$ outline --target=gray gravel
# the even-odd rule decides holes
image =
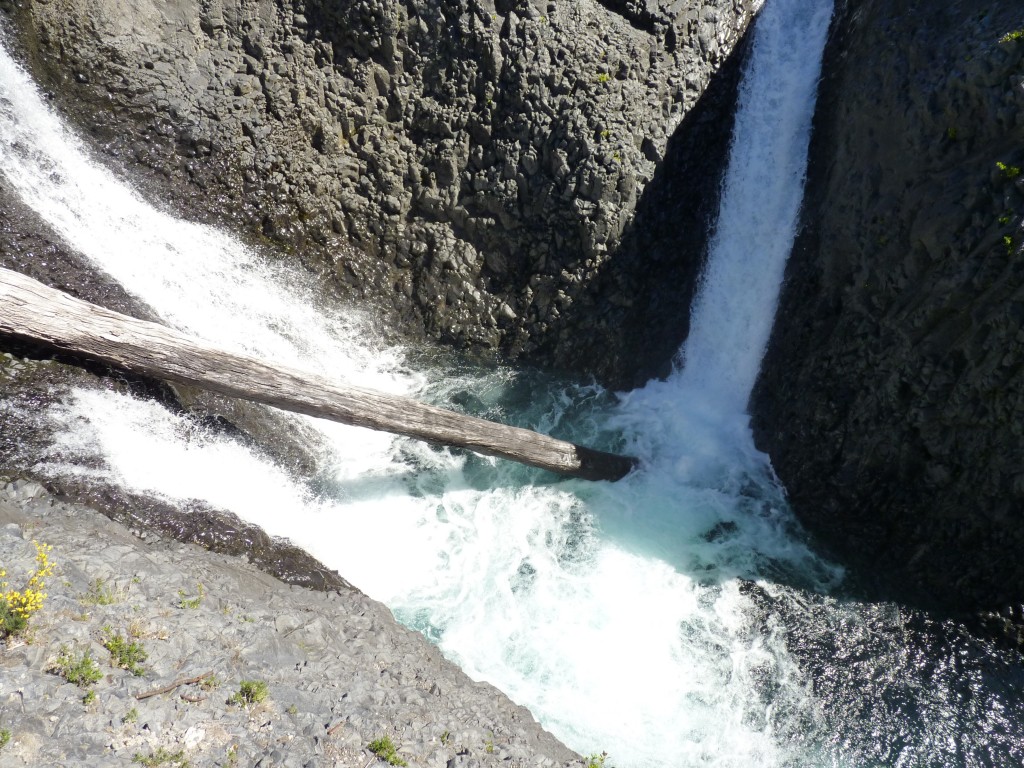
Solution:
[[[46,584],[48,598],[24,637],[0,643],[0,730],[10,731],[10,742],[0,749],[0,766],[101,766],[137,764],[144,758],[172,755],[165,765],[214,766],[369,766],[382,763],[366,748],[371,741],[387,735],[410,766],[551,766],[578,763],[580,758],[541,728],[530,713],[487,684],[473,682],[422,637],[396,623],[388,609],[355,590],[322,594],[281,583],[246,562],[149,533],[136,534],[91,509],[58,500],[37,484],[19,479],[0,488],[0,563],[12,588],[21,588],[34,567],[34,540],[52,545],[56,571]],[[77,653],[89,650],[103,674],[91,703],[83,701],[88,690],[69,683],[51,669],[62,645]],[[116,667],[102,642],[113,633],[142,644],[148,655],[140,677]],[[270,696],[262,703],[242,707],[229,701],[244,680],[266,681]],[[187,684],[139,701],[137,695],[181,680],[210,674],[213,684]]]

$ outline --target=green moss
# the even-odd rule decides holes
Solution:
[[[1016,166],[1008,165],[1002,162],[997,161],[996,166],[1001,172],[1004,179],[1011,180],[1018,177],[1021,173],[1021,168]]]

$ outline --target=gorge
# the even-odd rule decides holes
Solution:
[[[223,510],[294,542],[389,607],[475,676],[491,680],[576,750],[608,749],[617,765],[1017,764],[1022,731],[1020,656],[993,644],[957,611],[989,611],[988,628],[1011,638],[1017,624],[1015,494],[1014,266],[1021,216],[1018,186],[1022,42],[1012,36],[1012,8],[977,14],[959,5],[843,3],[835,11],[810,154],[808,199],[796,221],[816,67],[815,46],[829,24],[827,3],[769,0],[764,8],[719,4],[708,36],[709,10],[573,5],[472,7],[424,50],[402,36],[464,6],[355,3],[343,18],[324,3],[287,11],[300,40],[256,34],[278,4],[174,3],[171,10],[224,49],[235,113],[257,86],[281,125],[238,127],[256,168],[275,131],[303,129],[328,171],[361,193],[316,188],[317,173],[295,158],[248,179],[223,142],[234,135],[222,102],[201,132],[204,103],[176,102],[173,48],[149,48],[141,59],[103,24],[156,34],[160,16],[133,2],[128,21],[103,16],[102,5],[38,4],[8,11],[37,79],[59,83],[51,101],[95,133],[82,143],[64,129],[13,62],[3,63],[5,263],[135,315],[160,317],[241,349],[315,363],[331,375],[552,429],[642,456],[649,469],[614,485],[585,486],[422,446],[255,414],[193,393],[45,366],[37,381],[3,390],[3,464],[69,493],[126,507],[149,497],[182,510]],[[523,94],[508,85],[530,43],[550,35],[579,14],[584,29],[664,46],[635,67],[592,49],[565,67],[597,101],[553,128],[514,127],[512,113],[533,117],[562,85],[522,72]],[[325,72],[361,58],[365,138],[341,137],[343,146],[386,159],[346,173],[347,151],[294,92],[276,103],[267,84],[305,62],[302,43]],[[422,81],[475,104],[467,119],[409,108],[394,61],[459,61],[446,46],[465,46],[482,71]],[[635,89],[689,56],[705,61],[669,100],[664,123],[624,143],[607,114],[644,103]],[[668,376],[617,396],[587,381],[435,350],[392,332],[404,322],[427,337],[593,373],[621,386],[659,370]],[[694,204],[673,257],[668,242],[646,249],[679,205],[717,188],[728,157],[720,218]],[[774,304],[748,277],[778,285],[794,228],[798,233],[774,336],[768,341]],[[403,141],[422,148],[418,182],[387,187]],[[948,90],[923,88],[912,109],[894,106],[909,79],[942,70]],[[761,256],[778,234],[776,265],[717,267],[716,252]],[[895,113],[921,133],[905,149],[886,138]],[[773,462],[755,449],[745,409],[767,343],[765,366],[752,400],[754,434]],[[256,248],[188,219],[230,221]],[[706,241],[711,267],[688,314]],[[739,94],[732,150],[725,129],[733,93]],[[174,216],[145,200],[163,188]],[[340,309],[344,296],[365,295],[363,310]],[[880,29],[892,38],[873,71]],[[897,217],[906,199],[917,201],[916,217]],[[973,275],[970,293],[945,272]],[[137,83],[161,77],[166,96]],[[136,171],[139,194],[118,177]],[[758,141],[795,139],[787,151]],[[680,371],[670,365],[687,334]],[[144,128],[116,133],[118,119]],[[929,208],[937,187],[947,208]],[[503,143],[501,129],[529,137]],[[110,89],[110,105],[88,94]]]

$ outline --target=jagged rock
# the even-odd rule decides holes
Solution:
[[[1010,3],[980,7],[937,0],[850,0],[843,8],[827,51],[800,236],[788,269],[776,327],[753,404],[758,442],[768,451],[801,519],[879,592],[945,608],[999,610],[1024,601],[1024,541],[1021,425],[1024,414],[1024,272],[1022,268],[1024,186],[1017,170],[1024,161],[1024,40],[1012,39],[1022,20]]]
[[[644,197],[678,124],[687,133],[697,101],[713,116],[712,149],[727,137],[731,98],[701,98],[745,30],[752,11],[752,0],[678,0],[672,3],[576,3],[392,0],[276,2],[179,0],[175,3],[54,0],[22,4],[4,3],[36,75],[56,93],[56,101],[130,167],[140,164],[175,184],[183,205],[302,251],[307,263],[334,268],[330,252],[352,246],[363,252],[345,260],[375,263],[333,277],[347,295],[373,298],[399,320],[390,325],[459,346],[497,347],[509,355],[529,354],[564,367],[580,367],[620,382],[635,377],[637,349],[646,349],[643,371],[664,367],[687,328],[672,315],[686,304],[704,238],[705,216],[686,213],[674,232],[659,224],[663,248],[646,269],[648,238],[631,239],[631,219],[658,217]],[[719,175],[703,168],[667,185],[713,199]],[[457,247],[471,291],[447,291],[446,264]],[[631,309],[607,303],[600,278],[641,296]],[[583,331],[608,351],[597,358],[573,344]],[[528,290],[534,276],[550,282],[552,290],[541,295]],[[665,297],[678,282],[680,299]],[[88,82],[75,82],[74,71],[88,75]]]

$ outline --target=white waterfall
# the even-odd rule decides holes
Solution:
[[[583,754],[608,750],[615,766],[759,766],[807,764],[811,759],[788,737],[818,721],[808,682],[787,653],[780,631],[757,626],[740,582],[773,573],[810,584],[828,584],[836,575],[802,544],[763,458],[753,449],[742,413],[762,354],[799,202],[813,98],[831,0],[768,0],[755,25],[720,216],[682,373],[625,397],[617,405],[595,388],[535,383],[529,420],[574,430],[580,442],[622,437],[646,468],[620,483],[548,482],[533,471],[476,458],[466,459],[399,439],[335,425],[318,425],[335,451],[336,473],[322,495],[225,436],[207,433],[157,404],[101,391],[75,390],[65,404],[38,414],[58,431],[52,450],[37,467],[45,473],[83,475],[174,502],[201,499],[294,540],[433,639],[472,676],[487,679],[530,708],[547,727]],[[355,317],[317,307],[301,278],[266,263],[226,235],[159,211],[101,165],[51,111],[8,54],[0,51],[0,182],[13,188],[65,241],[171,324],[236,348],[323,370],[361,383],[444,401],[454,392],[471,392],[487,402],[501,403],[523,383],[522,374],[409,370],[399,350],[381,348]]]

